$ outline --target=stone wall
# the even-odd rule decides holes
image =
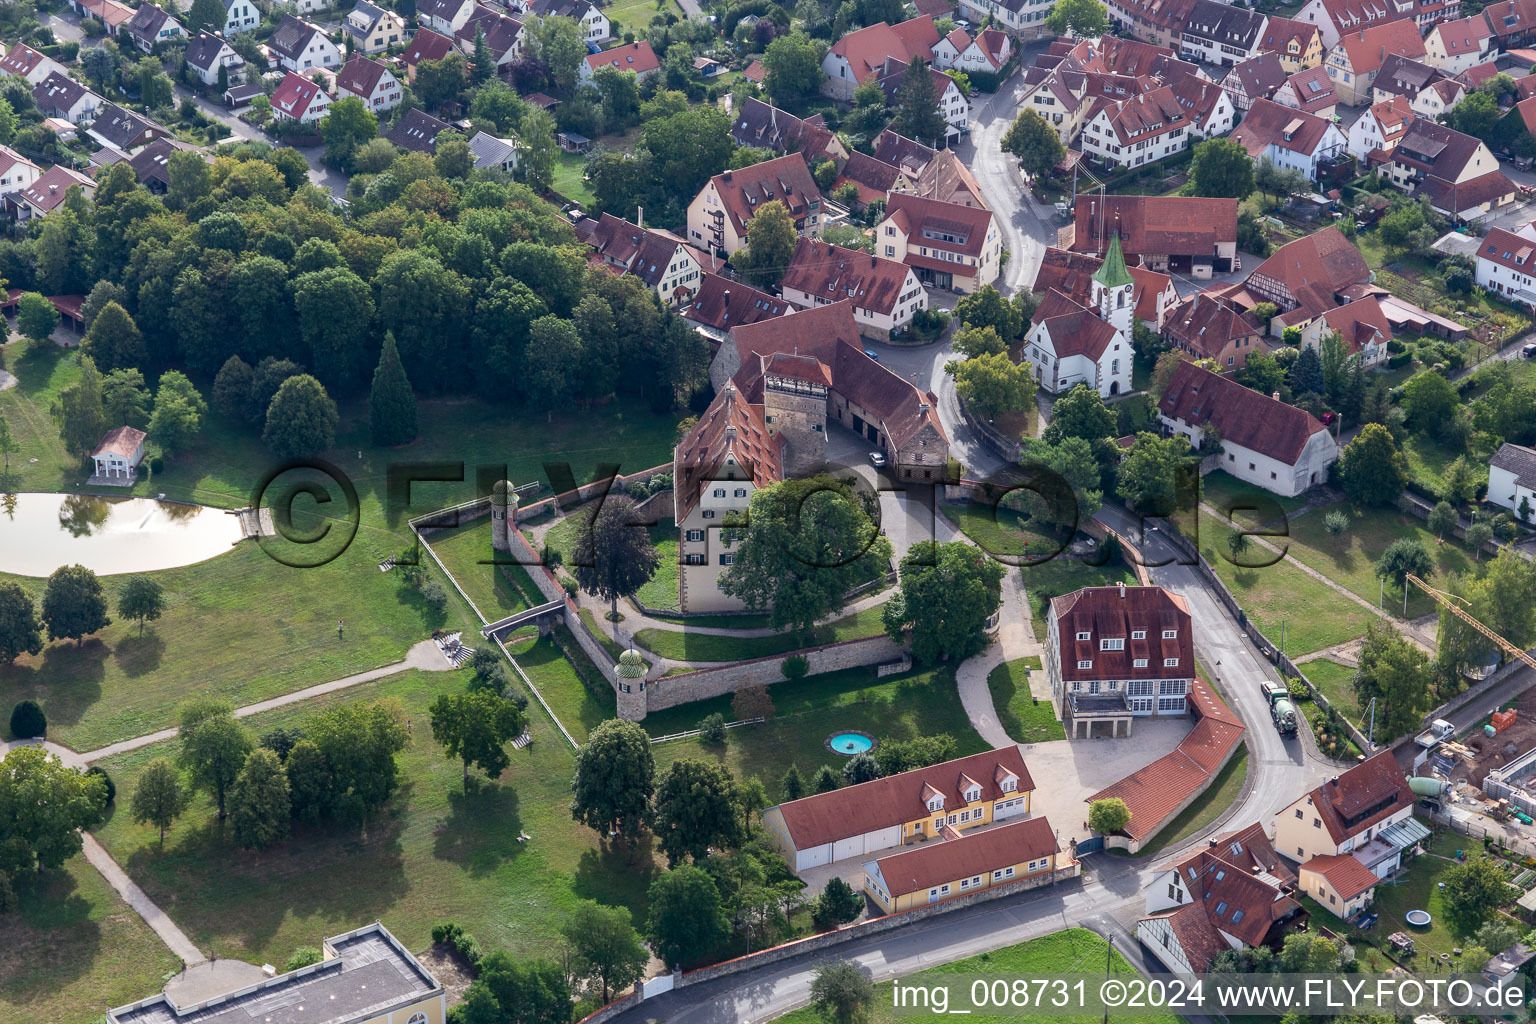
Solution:
[[[797,655],[805,658],[809,666],[807,676],[900,660],[906,655],[902,646],[882,636],[851,640],[789,653],[654,679],[647,683],[647,710],[660,710],[735,692],[740,689],[786,681],[781,667],[787,658]]]
[[[595,637],[580,616],[576,602],[569,597],[550,569],[538,564],[531,544],[521,530],[513,529],[517,544],[528,557],[529,563],[525,565],[529,578],[544,596],[546,601],[562,601],[565,605],[564,623],[584,653],[611,684],[616,661]]]

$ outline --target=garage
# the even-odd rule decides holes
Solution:
[[[830,856],[832,848],[831,844],[825,844],[815,847],[798,851],[795,860],[795,871],[821,866],[830,862]]]
[[[1009,800],[999,801],[993,805],[993,820],[995,821],[1028,813],[1029,808],[1027,796],[1021,796]]]

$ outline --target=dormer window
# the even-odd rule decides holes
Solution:
[[[1100,642],[1100,651],[1120,651],[1124,649],[1125,642],[1124,638],[1102,638]]]
[[[981,791],[979,787],[967,788],[963,795],[967,803],[975,802],[980,799]]]
[[[1080,631],[1076,633],[1076,641],[1087,641],[1091,639],[1090,631]]]
[[[944,805],[944,800],[942,795],[936,795],[927,802],[928,811],[938,811],[943,809]]]
[[[1146,630],[1133,630],[1131,638],[1134,640],[1145,640],[1146,636]]]

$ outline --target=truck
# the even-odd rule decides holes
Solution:
[[[1272,719],[1278,732],[1285,736],[1294,736],[1297,731],[1297,718],[1294,704],[1285,686],[1263,679],[1261,687],[1270,708]]]

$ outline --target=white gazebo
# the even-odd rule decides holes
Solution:
[[[146,435],[144,431],[125,425],[116,428],[105,434],[92,454],[95,482],[99,483],[129,486],[135,482],[137,468],[143,458]]]

